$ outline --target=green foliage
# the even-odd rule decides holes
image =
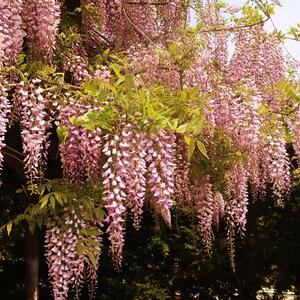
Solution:
[[[56,179],[52,180],[46,180],[44,184],[28,186],[28,190],[17,190],[17,192],[26,196],[28,192],[31,192],[31,197],[36,197],[37,199],[36,203],[32,203],[25,209],[23,213],[19,214],[13,219],[9,221],[0,228],[0,232],[6,228],[8,236],[11,232],[13,225],[19,225],[22,221],[26,221],[28,223],[30,231],[34,232],[36,225],[40,228],[44,225],[48,225],[49,220],[52,220],[53,216],[61,215],[66,208],[71,211],[73,210],[83,217],[86,221],[93,220],[100,222],[104,221],[105,213],[101,208],[101,188],[98,186],[85,186],[81,188],[76,187],[69,184],[64,180],[60,179]],[[87,231],[85,234],[90,235],[91,233]]]

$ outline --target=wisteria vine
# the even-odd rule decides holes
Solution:
[[[99,266],[101,237],[95,234],[95,229],[108,233],[111,255],[117,269],[121,269],[127,219],[131,219],[135,228],[140,229],[144,207],[148,205],[172,228],[172,210],[178,206],[187,206],[196,212],[201,236],[207,251],[211,254],[215,229],[226,223],[231,250],[233,235],[245,233],[249,200],[265,197],[271,191],[276,205],[281,205],[290,192],[292,184],[290,154],[287,149],[288,142],[292,143],[299,165],[300,147],[300,116],[297,97],[281,91],[287,86],[298,89],[299,82],[290,76],[291,68],[278,39],[264,30],[263,21],[250,25],[241,19],[232,27],[226,29],[226,22],[212,1],[206,1],[195,7],[198,24],[197,28],[190,28],[190,11],[188,1],[170,0],[164,1],[82,0],[79,8],[70,13],[62,0],[0,0],[0,170],[5,163],[6,134],[10,124],[19,124],[22,139],[24,171],[29,186],[43,183],[51,142],[50,131],[56,126],[59,139],[58,154],[62,167],[63,180],[78,193],[69,202],[59,199],[60,210],[55,205],[48,219],[45,243],[50,280],[53,286],[54,300],[66,300],[72,291],[81,289],[86,274],[90,283],[90,296],[93,297],[97,283],[97,273]],[[82,206],[82,193],[87,189],[91,190],[92,205],[84,208],[105,210],[104,225],[98,220],[86,219]],[[229,14],[242,13],[242,9],[226,6]],[[81,202],[76,212],[72,207]],[[232,43],[234,47],[230,55],[229,47]],[[87,237],[88,230],[94,232]]]

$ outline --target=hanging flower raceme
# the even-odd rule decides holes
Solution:
[[[69,72],[71,74],[73,81],[74,84],[79,85],[85,81],[86,80],[90,78],[90,76],[88,70],[88,57],[84,47],[83,46],[81,42],[77,41],[73,41],[69,43],[68,47],[65,52],[62,53],[62,67],[65,72]]]
[[[3,66],[13,66],[16,62],[17,54],[21,52],[22,49],[23,39],[25,35],[22,24],[22,0],[13,0],[15,1],[7,0],[2,0],[0,3],[0,59],[0,66],[2,61]]]
[[[300,163],[300,112],[299,108],[296,112],[295,117],[293,120],[289,120],[289,128],[292,134],[293,139],[292,144],[293,142],[293,147],[296,155],[297,155],[298,160]]]
[[[243,234],[246,229],[246,214],[248,210],[248,183],[247,170],[241,162],[231,168],[227,173],[228,181],[228,185],[226,193],[228,200],[226,206],[227,221],[231,226],[232,228],[236,228],[239,233]]]
[[[99,264],[100,254],[100,247],[101,239],[100,235],[88,235],[88,240],[84,233],[90,229],[100,232],[99,226],[90,224],[80,218],[80,213],[78,216],[75,212],[71,212],[65,210],[62,218],[57,218],[53,220],[46,232],[45,241],[45,245],[46,251],[45,255],[47,260],[49,278],[52,284],[55,300],[67,300],[70,289],[78,293],[82,287],[85,275],[90,283],[90,298],[92,298],[97,282],[96,276]],[[94,257],[97,264],[92,264],[89,257],[85,252],[85,247]],[[90,244],[86,244],[89,240],[93,240],[92,247]],[[82,251],[83,253],[77,252]]]
[[[213,226],[214,224],[217,228],[219,227],[220,219],[224,217],[225,209],[225,202],[223,196],[220,192],[216,192],[214,195],[214,200],[213,217]]]
[[[227,68],[228,56],[229,58],[228,51],[228,42],[230,37],[230,33],[226,31],[215,31],[211,29],[215,28],[219,28],[226,27],[224,21],[221,17],[219,13],[216,13],[215,8],[211,3],[207,3],[207,5],[202,6],[201,11],[201,20],[199,20],[203,25],[203,29],[208,31],[202,35],[206,44],[206,50],[211,56],[212,60],[211,62],[217,70],[222,72],[226,72]]]
[[[6,82],[2,79],[0,74],[0,171],[2,170],[4,158],[3,155],[2,150],[5,146],[4,139],[5,141],[5,134],[7,130],[7,123],[9,119],[9,115],[11,110],[11,106],[10,102],[8,98],[7,92],[5,88]]]
[[[261,97],[267,101],[275,111],[279,110],[281,105],[278,98],[282,98],[274,88],[278,84],[283,80],[286,79],[286,74],[285,59],[282,48],[277,40],[273,37],[265,32],[262,26],[255,26],[254,28],[245,30],[238,31],[235,36],[236,41],[235,50],[228,67],[228,80],[234,82],[245,82],[252,80],[255,84],[256,88],[262,92]]]
[[[176,35],[176,31],[179,27],[183,26],[188,16],[188,10],[186,6],[183,1],[179,0],[169,0],[165,1],[161,1],[162,5],[157,6],[159,18],[159,23],[160,25],[158,30],[160,35],[161,33],[163,38],[162,41],[163,43],[172,41]]]
[[[189,175],[190,167],[190,163],[188,157],[188,148],[187,144],[184,140],[183,136],[177,134],[175,142],[176,146],[175,167],[174,173],[175,183],[175,198],[179,204],[186,204],[191,205],[190,184],[190,173]]]
[[[124,38],[124,33],[125,29],[126,19],[124,12],[124,0],[112,0],[106,2],[107,17],[107,21],[106,26],[107,26],[106,31],[112,36],[114,41],[116,42],[117,40],[118,45],[122,44],[122,42]]]
[[[47,110],[49,107],[49,103],[51,95],[47,94],[44,90],[39,79],[34,79],[31,83],[27,84],[21,82],[17,85],[13,100],[14,110],[18,117],[20,124],[23,143],[23,152],[25,155],[25,172],[30,183],[36,182],[43,174],[43,169],[49,145],[48,139],[49,135],[48,131],[51,126],[51,118]]]
[[[131,124],[126,124],[122,132],[120,144],[120,147],[125,148],[122,153],[123,157],[124,168],[124,172],[123,176],[126,187],[127,199],[126,204],[132,213],[133,214],[134,226],[138,229],[140,225],[142,210],[145,198],[146,190],[146,160],[145,162],[146,153],[144,149],[144,134],[141,132]]]
[[[103,148],[103,153],[106,157],[106,162],[103,167],[103,171],[102,175],[103,179],[103,200],[108,213],[106,221],[108,224],[107,230],[111,244],[110,249],[116,268],[120,268],[122,263],[122,253],[124,242],[124,215],[126,210],[125,205],[127,197],[126,190],[125,179],[128,171],[129,145],[122,141],[122,136],[127,134],[123,132],[120,136],[116,134],[108,135],[106,137],[106,142]]]
[[[124,242],[124,219],[126,208],[127,207],[132,211],[134,219],[134,224],[138,229],[140,221],[146,192],[146,183],[149,187],[151,200],[150,201],[157,213],[161,215],[169,226],[171,225],[170,209],[172,205],[172,199],[174,191],[174,172],[175,166],[174,161],[174,138],[172,135],[162,132],[158,134],[150,134],[141,132],[131,124],[124,124],[122,130],[119,135],[109,135],[106,137],[107,141],[103,148],[103,152],[107,158],[103,168],[103,175],[104,201],[108,214],[106,221],[108,224],[108,231],[111,242],[111,251],[117,267],[120,267],[122,259],[122,250]]]
[[[137,73],[139,77],[141,77],[147,86],[150,86],[156,82],[158,77],[158,67],[160,62],[157,54],[153,51],[152,47],[145,48],[140,45],[135,45],[128,49],[128,55],[129,61],[132,66],[132,71]]]
[[[63,143],[60,144],[60,151],[63,167],[64,175],[70,182],[80,184],[86,180],[90,182],[98,181],[101,173],[100,169],[101,153],[103,144],[102,139],[102,132],[99,127],[91,131],[80,125],[73,125],[70,119],[77,116],[83,115],[89,107],[77,105],[72,106],[68,106],[62,109],[60,113],[60,124],[68,130],[68,135]]]
[[[288,154],[286,148],[285,134],[284,130],[283,125],[280,121],[278,121],[275,128],[273,128],[273,132],[268,134],[266,137],[264,135],[264,144],[262,144],[262,155],[261,159],[262,175],[262,181],[269,182],[272,188],[275,201],[278,205],[282,205],[282,200],[284,195],[288,195],[291,187],[290,164]]]
[[[214,209],[215,201],[212,189],[212,185],[210,182],[210,178],[208,175],[203,178],[199,179],[195,178],[192,187],[192,195],[191,195],[193,203],[196,209],[199,222],[200,230],[202,239],[208,253],[210,253],[212,244],[213,236],[212,227],[214,219],[215,213]]]
[[[140,43],[146,41],[153,40],[157,34],[156,21],[156,14],[155,7],[152,0],[148,0],[142,3],[137,0],[136,1],[132,1],[125,6],[124,11],[126,19],[127,27],[127,31],[125,32],[126,36],[126,42],[125,47],[127,48],[133,44]]]
[[[58,31],[58,27],[60,20],[60,4],[59,0],[49,0],[45,1],[41,0],[24,0],[24,20],[27,36],[28,46],[31,56],[36,59],[46,62],[52,59],[55,51],[56,45],[56,36]]]
[[[171,226],[171,219],[170,210],[173,204],[174,190],[175,183],[174,176],[175,164],[174,162],[175,154],[174,135],[162,131],[157,134],[150,134],[146,137],[145,148],[146,154],[147,152],[146,161],[148,166],[147,183],[151,192],[151,203],[155,211],[162,216],[167,225]]]

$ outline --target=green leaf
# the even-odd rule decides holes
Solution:
[[[87,254],[93,266],[96,267],[97,263],[95,255],[90,251],[88,250],[86,250],[86,254]]]
[[[189,161],[193,155],[195,148],[195,140],[191,139],[189,143],[188,151],[188,155]]]
[[[94,215],[96,216],[97,220],[102,221],[103,221],[103,220],[105,216],[105,211],[99,208],[94,208]]]
[[[110,90],[112,90],[110,91],[114,93],[112,94],[117,94],[117,90],[116,89],[111,83],[107,82],[103,82],[102,85]]]
[[[86,239],[86,243],[94,247],[99,247],[100,246],[100,242],[90,238],[88,239]]]
[[[58,203],[62,205],[63,207],[63,198],[61,194],[60,193],[56,193],[55,196],[56,199]]]
[[[13,224],[12,223],[8,223],[10,224],[7,224],[7,231],[8,237],[10,235],[12,228]]]
[[[209,158],[207,152],[207,151],[204,145],[201,141],[197,140],[197,147],[201,154],[204,156],[208,159]]]
[[[184,139],[188,146],[190,144],[191,138],[188,136],[184,136]]]
[[[57,134],[57,135],[59,139],[62,143],[66,143],[65,142],[69,134],[68,128],[65,126],[58,126],[56,130]]]
[[[17,216],[14,220],[14,224],[17,225],[22,221],[25,219],[25,215],[23,214],[21,214]]]
[[[49,200],[49,198],[52,193],[50,194],[48,194],[41,199],[40,201],[41,205],[40,204],[40,209],[43,209],[47,204]]]
[[[33,221],[28,221],[29,229],[30,233],[33,234],[34,234],[36,226],[36,223]]]
[[[36,220],[36,222],[40,229],[41,229],[42,225],[43,225],[44,219],[43,215],[39,215]]]
[[[79,231],[83,234],[91,236],[97,236],[101,235],[101,231],[96,229],[87,228],[83,228]]]
[[[120,73],[120,69],[118,65],[116,64],[111,64],[110,66],[113,70],[119,79],[125,77]]]
[[[79,256],[84,255],[87,249],[83,244],[83,241],[82,240],[78,240],[77,244],[76,245],[76,251]]]
[[[70,122],[74,125],[82,125],[90,121],[90,120],[87,114],[84,114],[80,116],[73,116],[69,118]]]
[[[186,129],[188,125],[187,123],[185,124],[183,124],[176,128],[176,133],[182,134],[186,132]]]
[[[50,202],[51,206],[53,209],[54,211],[55,209],[55,198],[57,198],[53,196],[51,197],[50,198]]]

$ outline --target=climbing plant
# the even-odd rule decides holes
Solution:
[[[283,49],[284,37],[298,38],[297,26],[286,33],[265,31],[264,24],[270,20],[278,1],[247,1],[242,7],[235,7],[223,1],[151,0],[83,0],[79,2],[52,0],[1,0],[0,8],[0,167],[12,160],[21,164],[21,172],[25,179],[22,189],[18,190],[31,200],[24,212],[2,225],[9,235],[14,227],[26,221],[33,233],[36,227],[46,229],[45,246],[50,278],[55,299],[67,299],[70,289],[76,290],[77,296],[84,281],[88,280],[90,297],[93,297],[97,284],[97,271],[100,263],[102,234],[106,232],[110,241],[110,252],[116,269],[122,268],[122,251],[125,237],[126,221],[131,218],[135,228],[139,230],[145,203],[170,227],[172,208],[177,206],[190,208],[196,212],[203,246],[209,255],[212,251],[214,234],[221,218],[227,225],[228,246],[234,268],[234,237],[245,233],[246,218],[249,194],[256,200],[263,199],[267,193],[272,192],[275,205],[281,206],[289,198],[293,169],[297,180],[298,169],[293,155],[300,156],[299,132],[300,128],[298,65]],[[16,125],[20,133],[22,149],[15,149],[7,135]],[[58,171],[48,178],[51,161],[60,161]]]

